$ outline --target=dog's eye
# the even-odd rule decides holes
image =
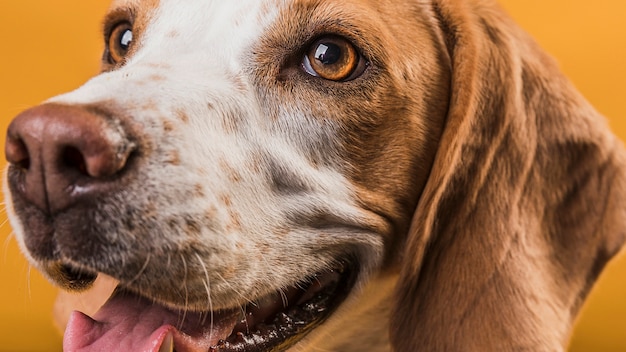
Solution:
[[[132,26],[128,23],[124,22],[115,26],[112,30],[108,40],[108,48],[109,56],[111,63],[115,64],[121,62],[127,55],[133,40],[133,35]]]
[[[366,67],[366,63],[352,43],[342,37],[334,36],[326,36],[317,40],[308,49],[302,60],[302,67],[307,74],[333,81],[348,81],[357,77],[362,74]]]

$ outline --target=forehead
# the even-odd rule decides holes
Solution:
[[[149,32],[177,28],[189,35],[195,33],[213,34],[217,33],[224,34],[245,33],[246,29],[254,33],[258,33],[276,20],[301,25],[309,21],[316,22],[321,26],[328,25],[327,20],[338,19],[356,20],[359,25],[366,26],[371,17],[371,13],[381,13],[394,7],[394,12],[398,12],[396,7],[399,2],[391,2],[384,0],[346,0],[338,1],[316,0],[232,0],[228,1],[220,0],[113,0],[109,9],[109,19],[115,19],[115,14],[126,12],[132,14],[136,29],[144,29],[150,25]],[[366,17],[359,21],[357,17]]]
[[[195,26],[201,25],[214,27],[225,24],[228,20],[233,24],[244,26],[247,23],[256,23],[269,21],[277,12],[285,0],[238,0],[234,1],[212,0],[113,0],[109,8],[109,14],[120,12],[129,12],[136,16],[138,20],[152,20],[171,24]]]

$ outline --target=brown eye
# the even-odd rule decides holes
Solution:
[[[352,43],[343,38],[335,36],[327,36],[319,39],[313,43],[306,53],[303,59],[302,64],[303,69],[310,75],[333,81],[347,81],[355,78],[363,72],[365,68],[365,63]]]
[[[109,58],[112,64],[116,64],[122,61],[127,55],[133,40],[133,35],[132,26],[128,23],[124,22],[117,25],[113,28],[109,37],[108,42],[108,46]]]

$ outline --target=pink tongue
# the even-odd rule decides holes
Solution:
[[[124,293],[113,295],[95,315],[93,319],[83,313],[74,311],[71,316],[66,329],[63,343],[64,351],[69,352],[82,351],[123,351],[158,352],[168,334],[172,335],[177,352],[206,351],[212,346],[216,345],[220,339],[225,339],[232,331],[240,315],[239,310],[221,311],[210,314],[203,314],[179,311],[174,311],[134,295]]]

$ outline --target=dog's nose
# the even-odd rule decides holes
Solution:
[[[12,191],[16,191],[28,201],[47,213],[53,214],[75,204],[78,199],[93,196],[112,184],[117,175],[123,171],[134,148],[134,144],[119,125],[113,122],[103,114],[83,107],[57,104],[44,104],[21,113],[13,120],[8,129],[5,150],[7,160],[12,164],[14,177],[8,177]]]

